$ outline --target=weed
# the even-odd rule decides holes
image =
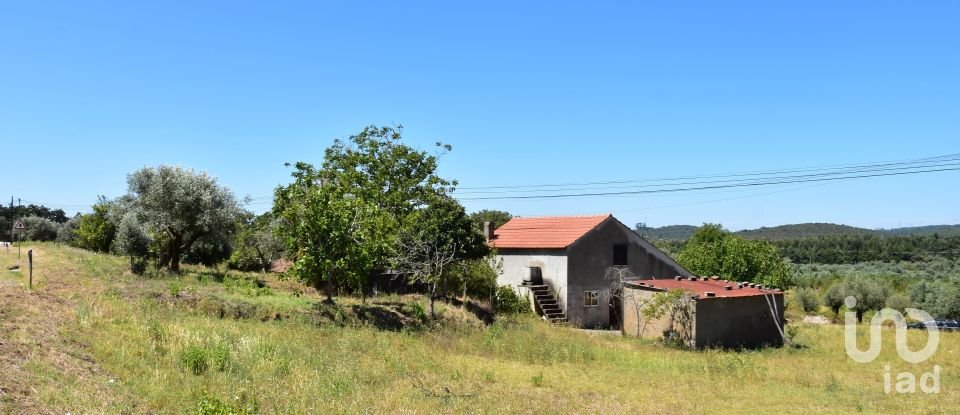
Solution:
[[[536,387],[542,387],[544,384],[544,377],[542,371],[536,375],[531,378],[531,383]]]
[[[195,375],[201,375],[207,372],[209,367],[209,363],[206,349],[200,346],[191,345],[183,349],[180,354],[180,361],[185,368]]]

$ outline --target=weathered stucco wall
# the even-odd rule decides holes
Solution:
[[[615,219],[611,218],[589,232],[567,248],[569,269],[567,301],[571,306],[566,310],[568,320],[583,327],[609,327],[611,323],[610,290],[613,280],[605,278],[609,269],[614,266],[614,245],[627,245],[627,267],[634,278],[649,279],[652,275],[659,278],[680,275],[687,276],[691,274],[662,252],[621,223]],[[600,304],[595,307],[584,307],[585,291],[600,290]],[[620,312],[618,305],[613,318]]]
[[[780,328],[785,322],[783,317],[784,305],[783,293],[765,296],[757,296],[701,299],[696,306],[696,347],[757,347],[765,345],[782,345],[782,338],[771,312],[771,303],[776,302],[776,312],[780,319]]]
[[[775,303],[781,326],[785,323],[783,316],[784,299],[782,294],[773,294],[766,297],[772,299],[770,304],[764,296],[732,297],[688,299],[672,314],[668,314],[658,319],[647,320],[638,312],[657,291],[627,287],[623,291],[623,307],[624,319],[622,330],[625,335],[649,338],[658,338],[672,330],[680,341],[692,347],[756,347],[782,344],[782,337],[771,315],[771,304]]]
[[[658,292],[633,288],[625,287],[623,293],[623,313],[624,313],[622,330],[624,335],[645,338],[662,338],[666,332],[673,332],[683,342],[694,348],[695,326],[692,319],[695,315],[696,303],[688,297],[684,298],[675,313],[667,313],[657,319],[647,319],[642,314],[642,309],[650,300]]]
[[[567,291],[568,277],[568,260],[565,249],[500,249],[497,253],[497,258],[502,261],[502,269],[497,279],[498,286],[509,285],[516,288],[521,295],[527,295],[528,291],[520,286],[524,279],[528,278],[531,266],[540,267],[545,284],[549,286],[559,298],[558,299],[561,309],[566,309],[566,303],[565,296]]]

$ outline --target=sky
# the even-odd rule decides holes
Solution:
[[[898,160],[960,153],[960,2],[853,1],[489,2],[246,2],[48,1],[0,2],[0,142],[3,148],[0,202],[13,197],[75,212],[87,211],[98,195],[117,197],[126,192],[126,174],[142,167],[170,164],[206,171],[240,196],[265,197],[277,186],[291,181],[285,162],[321,162],[325,147],[370,125],[403,125],[404,142],[429,151],[437,140],[453,145],[453,151],[441,157],[439,173],[465,187],[506,186],[657,178]],[[804,222],[831,222],[874,228],[960,223],[959,171],[838,182],[601,198],[510,200],[462,200],[467,210],[498,209],[524,216],[612,213],[625,223],[650,225],[720,223],[732,230]],[[247,207],[259,213],[270,208],[269,200],[261,199]]]

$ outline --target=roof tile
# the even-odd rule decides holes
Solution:
[[[565,248],[596,227],[612,215],[579,216],[533,217],[526,218],[522,217],[514,218],[495,230],[494,237],[489,244],[496,248],[529,248],[554,249]]]

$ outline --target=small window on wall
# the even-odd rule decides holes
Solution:
[[[628,265],[628,245],[624,244],[618,244],[613,246],[613,266],[624,266]]]
[[[592,291],[584,291],[584,307],[594,307],[599,306],[599,291],[594,290]]]

